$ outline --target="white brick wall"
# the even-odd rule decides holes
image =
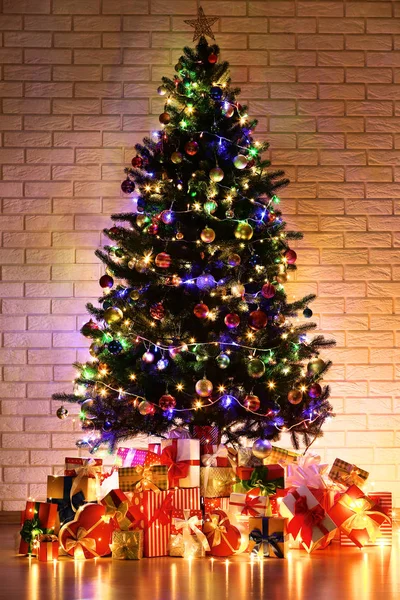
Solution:
[[[0,493],[3,510],[20,509],[27,495],[44,496],[46,475],[60,468],[65,454],[73,452],[78,428],[71,418],[61,423],[49,398],[54,391],[71,390],[71,362],[87,358],[87,342],[77,331],[86,318],[84,305],[99,295],[97,280],[102,270],[92,251],[102,242],[101,229],[108,224],[111,211],[129,209],[129,201],[119,196],[119,184],[135,143],[157,125],[161,104],[155,90],[162,75],[171,73],[182,46],[191,42],[191,29],[183,22],[197,11],[193,0],[3,0],[0,18],[1,43],[0,52],[2,113],[0,117],[2,179],[0,317],[1,410]],[[291,227],[303,229],[306,237],[299,244],[299,270],[287,287],[290,296],[316,292],[315,319],[321,331],[336,338],[338,346],[326,353],[335,361],[329,377],[337,418],[325,426],[326,434],[316,447],[329,462],[338,455],[370,470],[376,487],[391,489],[400,504],[400,391],[399,380],[400,214],[400,3],[395,1],[305,0],[203,0],[205,13],[222,17],[214,28],[225,58],[231,62],[233,81],[241,86],[251,115],[259,117],[258,138],[270,140],[273,165],[285,169],[293,183],[282,195],[282,206]]]

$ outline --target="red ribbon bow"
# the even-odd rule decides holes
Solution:
[[[156,511],[154,515],[149,524],[149,527],[158,520],[162,525],[167,525],[170,521],[171,516],[171,512],[173,508],[172,502],[174,495],[174,490],[170,490],[161,505]]]
[[[177,453],[177,444],[172,443],[171,445],[167,446],[162,450],[161,459],[161,465],[168,465],[168,471],[169,487],[179,487],[179,479],[187,477],[189,472],[189,466],[191,461],[176,461]]]
[[[292,494],[295,498],[295,514],[288,524],[288,532],[292,534],[295,539],[301,530],[302,541],[308,546],[310,546],[312,539],[313,528],[317,526],[324,535],[329,533],[328,529],[321,523],[327,514],[320,504],[318,504],[312,508],[308,507],[306,496],[300,496],[297,491],[293,491]]]

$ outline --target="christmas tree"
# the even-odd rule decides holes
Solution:
[[[293,446],[308,445],[321,434],[322,423],[331,413],[328,387],[321,387],[320,380],[331,364],[319,358],[318,350],[333,343],[319,335],[310,340],[306,334],[316,326],[297,316],[311,317],[312,294],[290,303],[285,296],[285,283],[295,268],[296,253],[288,243],[302,237],[300,233],[287,231],[279,208],[278,190],[289,183],[282,171],[271,171],[269,162],[261,157],[269,144],[257,142],[252,136],[257,122],[248,116],[246,107],[236,101],[240,90],[231,87],[227,61],[222,63],[218,46],[208,44],[203,34],[212,35],[210,26],[215,19],[207,19],[200,9],[198,21],[187,21],[195,27],[196,49],[185,48],[173,79],[164,77],[157,92],[166,99],[163,113],[158,117],[163,128],[136,146],[137,152],[121,186],[123,192],[137,198],[137,212],[112,215],[116,225],[105,231],[111,243],[96,253],[107,268],[99,283],[104,290],[100,307],[87,305],[92,318],[82,327],[82,334],[92,339],[90,350],[93,361],[76,365],[79,371],[73,394],[56,394],[55,399],[80,403],[82,426],[90,434],[78,443],[95,451],[104,443],[112,450],[119,441],[139,434],[164,435],[173,427],[182,426],[192,433],[195,425],[216,425],[228,441],[236,444],[240,438],[278,440],[282,431],[290,431]]]

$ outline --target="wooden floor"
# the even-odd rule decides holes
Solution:
[[[235,556],[227,562],[223,559],[199,559],[191,561],[171,558],[145,559],[141,561],[116,561],[108,558],[80,562],[65,558],[53,563],[41,563],[34,559],[16,556],[15,545],[17,526],[0,525],[0,598],[10,600],[123,600],[127,599],[158,600],[259,600],[266,598],[272,600],[400,600],[400,540],[396,540],[396,546],[392,548],[369,548],[363,551],[353,548],[342,548],[336,543],[322,551],[316,551],[309,557],[305,551],[293,550],[287,560],[272,559],[259,562],[251,562],[248,555]]]

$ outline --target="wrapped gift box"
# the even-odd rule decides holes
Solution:
[[[200,471],[200,449],[199,440],[187,439],[168,439],[161,442],[162,451],[161,456],[161,464],[168,466],[168,476],[169,488],[179,487],[184,488],[199,487]]]
[[[117,451],[116,460],[116,465],[119,467],[130,467],[143,466],[148,467],[160,464],[160,458],[158,454],[147,449],[129,448],[120,447]]]
[[[328,512],[335,502],[338,491],[336,486],[327,477],[328,464],[322,464],[319,456],[311,453],[302,456],[294,463],[287,465],[286,470],[287,470],[285,484],[288,489],[295,489],[304,485],[308,487],[322,507]]]
[[[59,554],[59,541],[57,535],[47,534],[43,534],[39,536],[39,540],[37,548],[37,557],[39,561],[44,562],[52,561],[57,559]]]
[[[327,544],[334,537],[337,525],[321,506],[309,489],[305,486],[300,486],[297,490],[293,490],[284,497],[280,505],[280,510],[281,516],[288,518],[287,532],[292,535],[295,540],[300,536],[303,547],[310,553],[317,548]]]
[[[77,510],[74,520],[62,526],[59,534],[59,538],[62,549],[68,554],[72,556],[76,559],[82,559],[93,558],[110,554],[110,548],[113,526],[105,521],[105,507],[99,504],[86,504]]]
[[[362,488],[369,476],[368,472],[360,468],[355,465],[338,458],[336,458],[329,473],[329,476],[331,480],[347,488],[355,484],[358,488]]]
[[[250,517],[249,520],[249,549],[252,553],[265,558],[284,558],[287,556],[288,548],[287,519],[280,517]]]
[[[110,491],[102,500],[101,503],[105,506],[106,510],[105,515],[107,519],[113,519],[115,528],[123,530],[133,529],[139,527],[138,522],[142,520],[143,516],[141,511],[136,508],[136,506],[131,505],[129,500],[122,490],[118,489]]]
[[[236,480],[235,474],[232,468],[226,467],[200,467],[200,481],[201,495],[208,498],[215,497],[229,497],[233,490],[233,486]]]
[[[214,512],[206,515],[203,527],[203,530],[209,543],[210,549],[207,553],[216,556],[225,557],[233,554],[240,548],[241,535],[239,529],[231,524],[226,513],[220,510],[215,510]]]
[[[119,486],[122,491],[141,491],[152,490],[156,492],[162,490],[168,490],[168,468],[164,465],[154,465],[150,467],[139,466],[133,467],[123,467],[119,469]]]
[[[95,458],[65,457],[65,466],[64,475],[69,476],[76,476],[79,470],[83,467],[87,467],[91,466],[100,474],[102,471],[103,460],[100,458]]]
[[[72,476],[48,476],[47,481],[47,501],[56,505],[57,515],[55,530],[58,531],[61,525],[74,519],[75,513],[79,507],[90,501],[96,501],[96,483],[94,479],[88,478],[81,481],[81,490],[72,493],[72,487],[74,479]]]
[[[19,549],[19,554],[36,554],[38,538],[40,534],[53,532],[56,523],[57,511],[57,506],[54,504],[41,502],[27,501],[25,510],[21,512],[21,539]]]
[[[220,442],[220,438],[219,431],[217,426],[204,426],[194,425],[193,430],[193,437],[199,440],[201,445],[208,445],[206,444],[218,445]]]
[[[203,519],[203,514],[201,510],[185,509],[181,509],[173,508],[171,512],[171,534],[176,535],[180,533],[185,529],[189,532],[190,535],[196,535],[195,526],[201,530]]]
[[[236,473],[239,480],[234,485],[234,491],[240,493],[245,493],[254,488],[260,489],[260,494],[266,496],[270,496],[276,493],[276,489],[283,489],[285,484],[284,475],[284,468],[278,464],[274,464],[276,465],[260,466],[249,469],[248,467],[238,467]]]
[[[272,449],[269,455],[263,461],[264,465],[276,464],[287,465],[297,461],[300,455],[294,451],[283,449],[272,445]]]
[[[204,506],[203,510],[205,514],[212,512],[217,509],[219,509],[227,513],[228,513],[229,509],[230,497],[219,497],[207,498],[203,498]]]
[[[229,512],[241,517],[245,516],[246,517],[265,516],[269,507],[269,500],[268,496],[261,496],[259,489],[255,488],[245,493],[231,493],[229,507]]]
[[[200,446],[201,461],[201,465],[206,466],[212,466],[227,467],[232,466],[228,457],[228,450],[226,446],[222,444],[217,445],[209,444],[204,445]]]
[[[112,553],[112,558],[119,560],[139,560],[143,557],[144,535],[143,530],[136,530],[132,531],[113,531],[112,538],[112,543],[110,546]]]
[[[384,522],[390,523],[390,518],[379,506],[374,499],[364,494],[362,490],[355,485],[351,485],[348,489],[339,499],[329,512],[329,515],[340,529],[347,535],[350,540],[360,548],[371,542],[375,542],[381,535],[380,528]]]
[[[392,492],[372,492],[367,495],[390,519],[383,522],[380,526],[380,535],[375,542],[369,541],[364,546],[392,546],[392,522],[391,518],[393,509],[392,502]],[[354,542],[347,536],[345,532],[341,530],[340,533],[340,544],[343,546],[353,546]]]
[[[201,511],[186,509],[173,509],[171,515],[171,530],[169,550],[170,556],[181,556],[187,558],[201,557],[205,555],[206,550],[210,549],[207,539],[202,530],[203,516]]]
[[[173,557],[192,558],[200,558],[205,556],[206,552],[204,547],[201,541],[195,537],[191,536],[191,539],[189,545],[185,540],[182,534],[170,534],[169,552],[169,556]]]

